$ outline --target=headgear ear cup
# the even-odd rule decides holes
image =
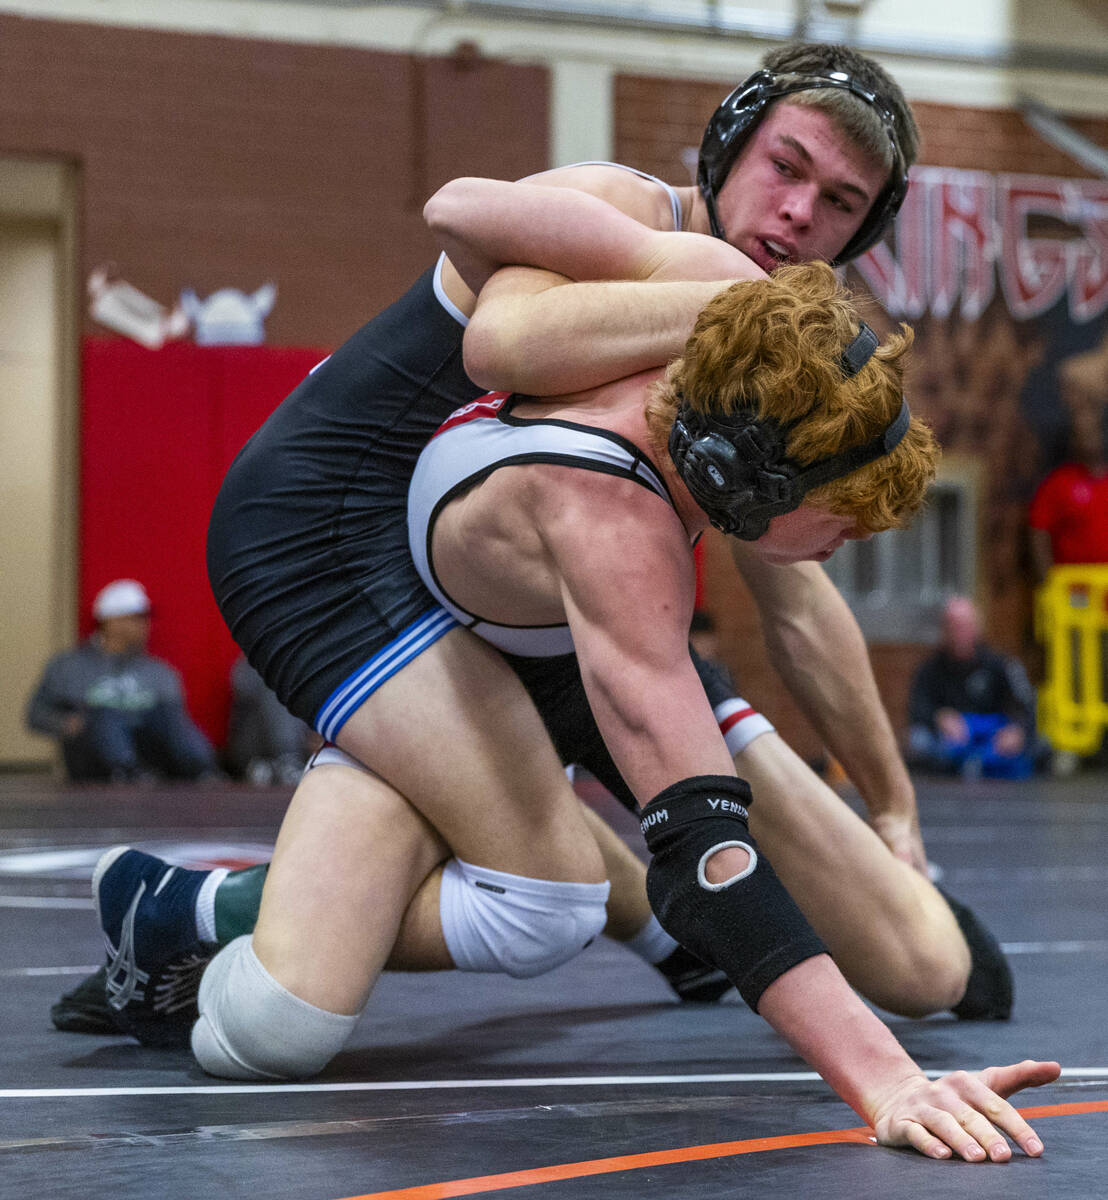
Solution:
[[[730,536],[753,541],[764,535],[772,517],[796,509],[810,490],[846,475],[891,452],[909,429],[910,413],[903,399],[897,416],[879,434],[862,444],[802,467],[787,457],[786,446],[789,428],[772,419],[760,419],[749,409],[725,415],[701,413],[682,400],[669,435],[669,453],[682,480],[713,526]],[[864,322],[839,360],[845,378],[857,375],[880,343],[876,335]]]
[[[716,209],[716,199],[738,155],[773,102],[796,92],[826,88],[838,88],[852,93],[871,107],[881,119],[893,151],[893,163],[887,185],[874,200],[859,228],[831,265],[838,266],[862,254],[881,239],[902,205],[910,182],[891,109],[878,94],[862,87],[844,71],[830,71],[826,74],[782,75],[763,69],[751,75],[725,98],[708,122],[699,152],[697,182],[706,205],[712,234],[725,241],[726,237]]]
[[[770,517],[759,515],[767,505],[790,505],[795,468],[785,453],[785,431],[777,422],[758,419],[754,413],[746,409],[724,418],[712,417],[683,406],[669,436],[669,451],[681,477],[694,500],[718,530],[745,540],[755,540],[765,533]]]

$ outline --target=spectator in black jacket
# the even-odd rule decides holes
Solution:
[[[912,683],[909,701],[908,761],[915,768],[950,774],[1008,779],[1026,778],[1044,762],[1046,748],[1035,731],[1035,693],[1020,662],[989,647],[981,638],[979,617],[973,602],[965,596],[954,596],[945,605],[940,646],[919,668]]]

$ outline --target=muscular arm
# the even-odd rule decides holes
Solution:
[[[744,255],[717,239],[653,228],[651,222],[664,220],[658,187],[615,168],[548,174],[520,184],[482,179],[456,179],[435,194],[425,208],[425,217],[449,257],[443,284],[459,306],[473,314],[465,343],[466,370],[479,385],[542,396],[576,391],[660,365],[679,353],[700,309],[713,295],[736,279],[763,277],[763,273]],[[539,270],[514,269],[494,274],[501,264],[524,264]],[[480,301],[472,308],[472,293],[480,291]],[[601,197],[581,188],[596,188]]]
[[[545,534],[561,580],[562,597],[590,704],[600,730],[616,764],[642,806],[673,782],[698,774],[735,775],[735,770],[688,652],[687,633],[694,601],[695,577],[690,547],[682,526],[666,503],[637,485],[590,471],[579,483],[575,477],[572,500],[552,519],[547,518]]]
[[[539,396],[573,393],[663,365],[682,351],[700,309],[731,281],[691,282],[607,282],[567,284],[563,276],[510,266],[499,271],[484,289],[462,344],[466,371],[473,381],[486,388]]]
[[[874,829],[898,857],[925,871],[926,860],[920,835],[914,790],[895,740],[890,720],[878,692],[864,638],[841,594],[817,563],[802,563],[787,567],[762,564],[741,542],[731,542],[732,555],[757,604],[771,658],[794,699],[860,791]]]
[[[653,496],[634,496],[635,485],[600,477],[589,484],[583,508],[571,503],[548,522],[544,536],[562,579],[563,597],[592,709],[614,759],[641,802],[648,800],[662,787],[693,774],[735,773],[688,655],[685,636],[693,602],[693,571],[684,531]],[[763,991],[757,1010],[875,1130],[883,1144],[908,1144],[933,1157],[948,1157],[952,1150],[969,1159],[1008,1159],[1011,1150],[989,1119],[1019,1141],[1028,1154],[1042,1151],[1029,1126],[1000,1097],[1019,1087],[1056,1079],[1058,1064],[1026,1064],[929,1082],[883,1022],[853,993],[829,956],[819,953],[786,970]],[[717,851],[703,869],[715,883],[713,863],[732,850]],[[603,502],[604,522],[581,520]]]

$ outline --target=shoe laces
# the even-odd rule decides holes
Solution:
[[[166,965],[154,985],[152,1007],[156,1014],[166,1016],[190,1007],[195,1003],[200,977],[211,956],[201,952],[193,951]]]

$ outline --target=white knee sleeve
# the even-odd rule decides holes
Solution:
[[[452,958],[458,969],[476,972],[503,972],[520,979],[539,975],[571,959],[599,934],[606,923],[606,906],[610,885],[537,880],[479,867],[451,858],[443,869],[440,904],[443,935]]]
[[[261,964],[252,947],[250,935],[244,935],[227,944],[213,959],[202,978],[198,1001],[200,1015],[191,1032],[191,1049],[199,1065],[211,1075],[236,1079],[301,1079],[317,1074],[345,1044],[359,1017],[332,1013],[301,1000],[278,983]]]

